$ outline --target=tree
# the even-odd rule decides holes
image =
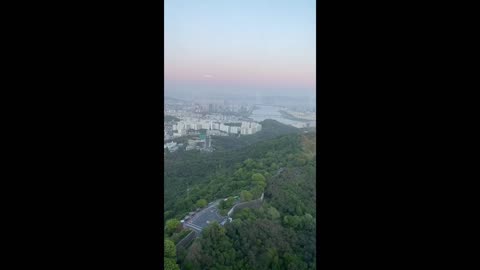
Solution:
[[[252,175],[252,180],[255,182],[264,182],[266,181],[265,177],[261,174],[260,173],[256,173]]]
[[[272,168],[270,169],[277,170],[279,167],[277,163],[272,163],[270,167]]]
[[[315,230],[315,220],[311,215],[307,213],[303,218],[303,225],[304,229],[309,230]]]
[[[175,219],[171,219],[166,222],[166,230],[167,234],[171,234],[175,232],[179,228],[181,224],[179,220]]]
[[[167,270],[180,270],[179,266],[176,263],[175,259],[169,258],[165,258],[164,256],[164,269]]]
[[[256,185],[262,189],[264,189],[266,186],[266,182],[260,181],[255,183],[258,184]]]
[[[227,209],[220,209],[219,212],[220,215],[223,216],[227,216],[228,215],[228,211],[230,210]]]
[[[244,220],[253,220],[255,219],[255,215],[253,214],[252,210],[248,208],[244,208],[235,214],[235,218],[237,219]]]
[[[255,185],[257,186],[254,188],[260,190],[258,191],[252,191],[254,197],[256,198],[262,193],[265,188],[267,184],[266,183],[265,177],[261,174],[260,173],[256,173],[252,175],[252,180]]]
[[[302,224],[302,218],[298,216],[285,216],[283,221],[286,226],[294,228],[299,228]]]
[[[167,211],[165,212],[164,213],[164,218],[167,219],[172,217],[173,213],[173,211]]]
[[[235,260],[235,252],[232,245],[231,241],[226,235],[226,229],[218,224],[217,222],[213,222],[205,228],[200,239],[202,250],[202,254],[200,262],[201,266],[200,269],[229,269],[225,266],[232,266]]]
[[[233,197],[229,197],[225,200],[220,201],[219,208],[220,209],[222,210],[229,209],[232,207],[233,207],[234,202],[234,198]]]
[[[207,205],[207,201],[204,199],[200,199],[196,202],[196,206],[200,208],[202,208],[206,206]]]
[[[227,208],[226,205],[226,201],[222,200],[223,201],[220,201],[219,205],[219,209],[221,209],[222,210]]]
[[[227,208],[229,208],[233,207],[233,206],[235,199],[232,197],[228,197],[226,203]]]
[[[299,205],[298,204],[295,208],[296,215],[300,216],[303,215],[302,207]]]
[[[200,242],[196,239],[192,244],[188,251],[187,255],[185,259],[185,269],[200,269],[200,265],[202,262],[202,257],[204,256]]]
[[[236,172],[235,170],[234,177],[238,180],[242,180],[244,178],[245,174],[244,170],[242,169],[244,168],[239,168]]]
[[[277,209],[273,207],[269,207],[267,211],[267,213],[270,219],[274,220],[280,218],[280,214]]]
[[[244,163],[248,169],[252,169],[255,165],[255,161],[254,160],[249,158],[250,159],[245,160]]]
[[[255,199],[259,199],[264,190],[261,186],[256,186],[256,187],[252,189],[251,193],[253,198]]]
[[[173,258],[177,257],[176,256],[176,251],[175,244],[170,240],[164,240],[164,257]]]
[[[248,201],[252,200],[253,196],[252,193],[248,192],[250,191],[242,190],[240,196],[242,201]]]

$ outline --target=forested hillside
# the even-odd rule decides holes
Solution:
[[[274,121],[266,124],[263,134],[259,132],[257,138],[245,136],[242,147],[224,148],[215,153],[184,152],[167,156],[165,163],[165,219],[181,218],[190,211],[197,208],[200,200],[210,201],[231,196],[241,196],[243,200],[256,199],[265,191],[265,201],[259,209],[244,209],[235,214],[233,222],[222,227],[215,223],[203,231],[202,236],[193,243],[187,250],[180,248],[176,253],[176,260],[182,269],[315,269],[316,265],[315,259],[316,219],[315,202],[316,198],[315,187],[315,150],[316,144],[314,132],[304,133]],[[187,198],[187,182],[189,190]]]
[[[302,131],[294,127],[287,125],[282,124],[275,120],[268,119],[261,122],[262,127],[261,131],[252,135],[245,135],[238,138],[229,136],[229,137],[216,136],[213,141],[213,145],[217,151],[230,151],[234,149],[237,149],[263,141],[275,138],[281,135],[301,133]]]
[[[196,208],[195,204],[200,199],[212,200],[225,197],[235,192],[240,193],[241,189],[250,185],[249,179],[253,173],[264,173],[268,174],[276,170],[279,164],[265,164],[261,162],[254,166],[251,158],[258,158],[270,151],[267,162],[274,161],[272,150],[276,147],[287,153],[293,144],[288,144],[288,140],[279,141],[275,146],[273,141],[268,141],[283,135],[302,133],[299,129],[282,124],[274,120],[266,120],[262,122],[262,130],[255,134],[238,138],[234,137],[215,137],[212,142],[216,150],[212,153],[204,153],[197,151],[179,151],[165,154],[164,163],[164,194],[164,214],[165,220],[172,218],[180,218]],[[282,153],[277,150],[277,154]]]

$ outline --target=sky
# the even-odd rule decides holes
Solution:
[[[165,0],[164,45],[165,95],[169,96],[238,95],[255,95],[304,96],[315,97],[316,81],[316,14],[315,0]]]

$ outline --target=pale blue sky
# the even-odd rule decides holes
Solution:
[[[185,91],[243,91],[249,94],[270,94],[277,92],[285,94],[314,95],[316,86],[315,71],[316,45],[315,0],[165,0],[165,79],[166,93]]]

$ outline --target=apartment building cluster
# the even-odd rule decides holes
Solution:
[[[164,150],[167,149],[171,152],[175,152],[179,147],[183,145],[184,144],[178,144],[175,142],[169,142],[164,144]]]
[[[185,150],[187,151],[196,149],[196,150],[212,152],[213,150],[212,145],[212,141],[211,137],[206,135],[207,134],[200,134],[198,138],[195,138],[188,140],[188,145],[187,145]]]
[[[226,134],[235,134],[248,135],[253,134],[260,131],[262,127],[261,124],[254,122],[247,122],[245,121],[233,123],[227,123],[216,121],[207,120],[201,119],[186,119],[179,122],[173,126],[173,136],[178,137],[188,135],[188,130],[199,130],[204,129],[208,131],[212,131],[217,130],[222,132]],[[209,133],[215,135],[215,134]]]

